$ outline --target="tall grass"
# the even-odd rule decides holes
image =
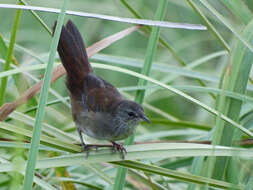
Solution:
[[[76,11],[77,16],[64,15],[68,1],[42,1],[35,3],[19,0],[18,4],[45,7],[57,8],[62,5],[61,14],[24,10],[20,18],[20,10],[0,8],[0,81],[0,105],[5,103],[0,109],[0,119],[3,110],[13,112],[0,123],[0,189],[7,189],[19,187],[26,189],[160,189],[242,189],[252,190],[253,158],[252,148],[253,142],[252,123],[253,119],[252,78],[250,74],[253,51],[252,38],[253,32],[252,17],[253,4],[246,0],[230,1],[226,0],[212,1],[201,0],[169,1],[165,0],[155,1],[150,0],[144,1],[123,0],[115,2],[111,1],[75,0],[68,4],[68,10]],[[80,30],[87,47],[108,36],[112,36],[88,49],[93,54],[109,45],[111,46],[93,56],[90,60],[97,74],[115,85],[127,98],[132,99],[143,105],[146,114],[151,119],[151,124],[141,123],[135,135],[125,141],[127,151],[126,160],[122,160],[121,155],[108,148],[91,151],[88,158],[81,151],[80,141],[70,111],[68,94],[63,79],[56,81],[49,87],[53,66],[59,67],[61,61],[55,55],[60,32],[64,17],[71,18]],[[23,106],[8,104],[16,100],[29,88],[44,77],[44,81],[40,95],[36,95]],[[205,25],[208,29],[204,31],[158,27],[160,23],[166,25],[163,21],[182,23],[179,27],[186,27],[188,23]],[[128,21],[153,25],[155,22],[158,26],[144,26],[137,28],[130,28],[125,32],[114,34],[128,27]],[[50,28],[58,16],[58,22],[53,39]],[[88,143],[104,143],[90,138],[84,137]],[[87,18],[88,13],[92,13],[102,19]],[[117,22],[105,20],[111,14]],[[24,84],[20,88],[20,81]],[[120,22],[121,18],[126,23]],[[15,111],[11,110],[14,105]]]

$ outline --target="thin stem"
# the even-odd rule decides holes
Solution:
[[[10,65],[12,60],[14,47],[16,39],[16,35],[18,30],[19,21],[20,23],[21,10],[17,10],[15,17],[14,24],[12,30],[12,32],[9,47],[7,53],[6,61],[5,62],[4,71],[6,71],[10,69]],[[5,98],[7,84],[8,80],[8,76],[4,76],[1,81],[0,94],[0,106],[3,105]]]

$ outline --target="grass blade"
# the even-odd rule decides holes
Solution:
[[[16,40],[16,36],[18,29],[18,27],[20,19],[21,14],[21,10],[17,10],[15,17],[14,24],[12,30],[10,42],[8,50],[5,64],[4,69],[4,71],[6,71],[10,69],[10,66],[13,56],[14,45]],[[0,95],[0,106],[2,106],[4,102],[5,98],[5,94],[8,80],[8,76],[6,76],[1,80]]]
[[[6,44],[2,35],[0,33],[0,56],[1,54],[3,58],[6,58],[7,57],[8,49],[7,45]],[[15,57],[13,55],[12,58],[12,62],[14,65],[18,65],[18,63]],[[0,61],[3,63],[5,63],[5,61],[3,60]],[[15,48],[15,43],[14,46]]]
[[[150,20],[138,19],[126,18],[111,16],[98,14],[82,12],[72,11],[66,11],[66,14],[85,17],[94,18],[100,19],[113,21],[120,22],[135,24],[141,25],[154,26],[164,27],[171,28],[177,28],[193,30],[206,30],[206,27],[202,25],[183,23],[175,23],[162,21]],[[42,7],[30,6],[19,5],[5,4],[0,4],[0,8],[10,8],[14,9],[33,10],[48,12],[55,13],[60,13],[60,10],[58,9]]]
[[[39,16],[37,13],[32,10],[30,11],[31,13],[38,21],[49,34],[52,35],[52,31],[51,30],[46,24]],[[25,0],[19,0],[20,3],[22,3],[22,5],[28,5]]]
[[[42,131],[51,136],[63,141],[68,142],[70,143],[80,139],[78,137],[76,138],[71,134],[69,134],[45,122],[43,122],[42,126]],[[31,127],[33,127],[35,122],[35,120],[34,118],[20,112],[15,111],[9,116],[14,120],[16,120],[25,124]]]
[[[253,15],[252,11],[250,10],[244,2],[243,0],[232,1],[230,0],[222,0],[224,1],[220,1],[224,4],[237,16],[238,16],[240,20],[244,22],[243,23],[247,25],[252,19]]]
[[[52,137],[50,137],[47,135],[42,134],[41,136],[40,134],[40,140],[41,144],[44,144],[51,147],[57,147],[58,150],[62,150],[70,152],[80,152],[81,150],[81,146],[75,144],[60,140],[60,139]],[[9,124],[6,122],[0,122],[0,130],[7,134],[14,134],[21,135],[25,137],[28,137],[28,139],[32,137],[32,131],[18,127],[14,125]]]
[[[244,148],[239,148],[219,146],[208,145],[204,144],[184,143],[153,143],[149,144],[127,145],[125,147],[128,152],[126,156],[126,160],[129,160],[158,158],[162,159],[163,158],[188,157],[197,156],[232,156],[237,155],[243,159],[247,159],[252,160],[253,156],[253,152],[248,149]],[[44,158],[38,161],[36,165],[36,169],[50,168],[57,167],[72,166],[81,164],[86,163],[84,164],[100,163],[116,161],[122,161],[121,154],[119,153],[111,154],[111,147],[109,148],[100,149],[97,151],[90,151],[89,157],[87,158],[85,153],[71,153],[64,155],[51,158]],[[0,164],[0,172],[4,172],[16,170],[13,163],[8,166],[4,167],[4,165]],[[23,165],[21,169],[26,169]]]
[[[188,3],[193,9],[200,17],[204,22],[209,30],[213,33],[216,38],[225,49],[229,52],[230,52],[230,48],[228,44],[226,42],[222,37],[221,35],[215,28],[200,9],[192,0],[187,0]]]
[[[233,189],[242,189],[242,187],[240,187],[233,185],[233,184],[221,181],[203,177],[199,176],[195,176],[190,174],[184,173],[163,168],[152,165],[145,164],[140,162],[132,161],[128,160],[130,161],[118,162],[113,162],[111,163],[115,164],[129,168],[141,170],[145,172],[156,174],[168,177],[171,177],[176,179],[200,184],[207,184],[213,187],[219,187],[217,188],[227,189],[233,187]]]
[[[24,183],[24,190],[28,190],[32,189],[32,186],[35,169],[36,159],[37,161],[38,148],[40,140],[40,137],[42,122],[44,115],[46,103],[48,95],[48,91],[50,84],[50,83],[53,67],[57,46],[59,39],[64,19],[64,17],[68,2],[68,0],[64,0],[60,15],[59,15],[55,33],[55,35],[53,38],[50,50],[50,54],[46,71],[41,94],[40,93],[38,112],[37,110],[35,125],[33,132],[33,135],[31,144],[31,148],[29,152],[29,156],[25,174]]]
[[[146,52],[145,58],[144,65],[141,72],[144,75],[149,75],[151,69],[153,58],[155,54],[156,49],[159,37],[160,29],[159,27],[153,27],[152,30],[151,34],[150,39],[148,42],[148,46]],[[127,171],[125,168],[119,167],[117,171],[117,174],[115,179],[114,190],[120,190],[124,188],[126,175]],[[166,11],[167,5],[167,0],[160,0],[158,6],[155,17],[155,20],[162,20]],[[144,99],[145,91],[146,90],[138,90],[136,94],[135,100],[140,104],[142,104]],[[133,144],[134,140],[134,135],[133,135],[126,140],[125,139],[124,144],[128,145]],[[140,79],[139,80],[138,84],[141,85],[146,85],[148,81]]]

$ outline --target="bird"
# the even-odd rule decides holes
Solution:
[[[72,115],[74,121],[79,135],[83,151],[87,150],[88,153],[90,146],[85,143],[82,133],[96,139],[110,141],[112,144],[113,150],[121,152],[124,160],[126,150],[122,144],[115,142],[124,139],[134,134],[139,122],[143,120],[149,123],[151,122],[145,114],[143,107],[139,104],[133,101],[125,99],[113,85],[95,74],[88,58],[84,42],[78,29],[72,21],[68,20],[67,24],[62,26],[61,32],[57,49],[60,59],[66,71],[66,86],[69,92],[70,96]],[[52,30],[55,30],[56,22]]]

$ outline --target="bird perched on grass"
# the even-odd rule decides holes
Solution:
[[[149,120],[145,115],[142,106],[135,102],[134,101],[126,100],[113,85],[101,78],[95,75],[89,62],[84,43],[80,34],[76,26],[69,20],[66,25],[62,27],[62,29],[57,50],[67,74],[66,85],[70,93],[70,97],[73,117],[77,127],[77,130],[81,140],[83,150],[87,150],[91,147],[86,144],[83,139],[82,133],[99,140],[107,140],[111,142],[114,149],[122,152],[123,158],[126,152],[125,148],[120,144],[114,142],[120,140],[127,138],[135,132],[137,124],[142,120],[149,122]]]

